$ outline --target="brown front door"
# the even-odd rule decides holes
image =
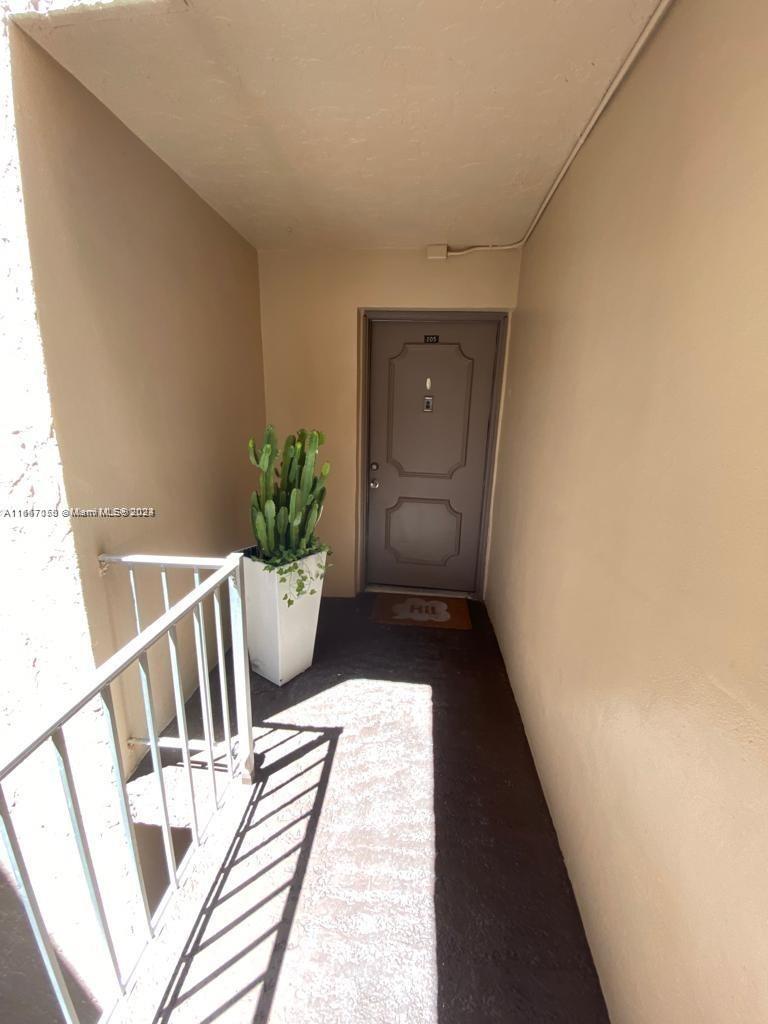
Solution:
[[[367,583],[412,588],[472,591],[476,589],[482,524],[487,488],[486,471],[499,331],[499,320],[459,320],[453,321],[374,321],[371,325],[367,553]]]

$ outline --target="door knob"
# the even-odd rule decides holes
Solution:
[[[379,488],[380,484],[379,480],[375,478],[370,480],[369,484],[370,488],[375,489]]]

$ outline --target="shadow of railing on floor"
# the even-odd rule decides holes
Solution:
[[[190,933],[154,1019],[154,1024],[169,1024],[179,1006],[192,1012],[191,1001],[196,1001],[193,1013],[196,1024],[210,1024],[241,1000],[250,996],[248,1017],[255,1024],[267,1021],[316,833],[341,729],[286,725],[270,722],[262,724],[257,749],[262,761],[253,792],[232,841]]]

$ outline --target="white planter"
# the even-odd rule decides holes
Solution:
[[[313,595],[306,593],[296,598],[291,607],[283,597],[289,587],[274,571],[268,571],[262,563],[246,557],[244,561],[245,595],[249,658],[254,671],[277,685],[283,685],[312,665],[323,579],[316,580],[309,588],[317,592]],[[299,563],[311,576],[317,576],[327,557],[325,551],[302,558]]]

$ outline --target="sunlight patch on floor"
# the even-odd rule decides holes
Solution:
[[[275,717],[298,724],[331,725],[342,729],[323,808],[270,1014],[270,1024],[309,1024],[317,1021],[379,1024],[430,1024],[437,1021],[436,945],[434,911],[434,835],[432,713],[431,686],[391,681],[355,679],[346,681]]]
[[[189,1024],[216,1022],[299,1024],[322,1022],[430,1024],[437,1021],[434,906],[434,846],[431,687],[413,684],[359,679],[346,681],[259,724],[254,747],[263,758],[261,777],[187,944],[156,1021]]]

